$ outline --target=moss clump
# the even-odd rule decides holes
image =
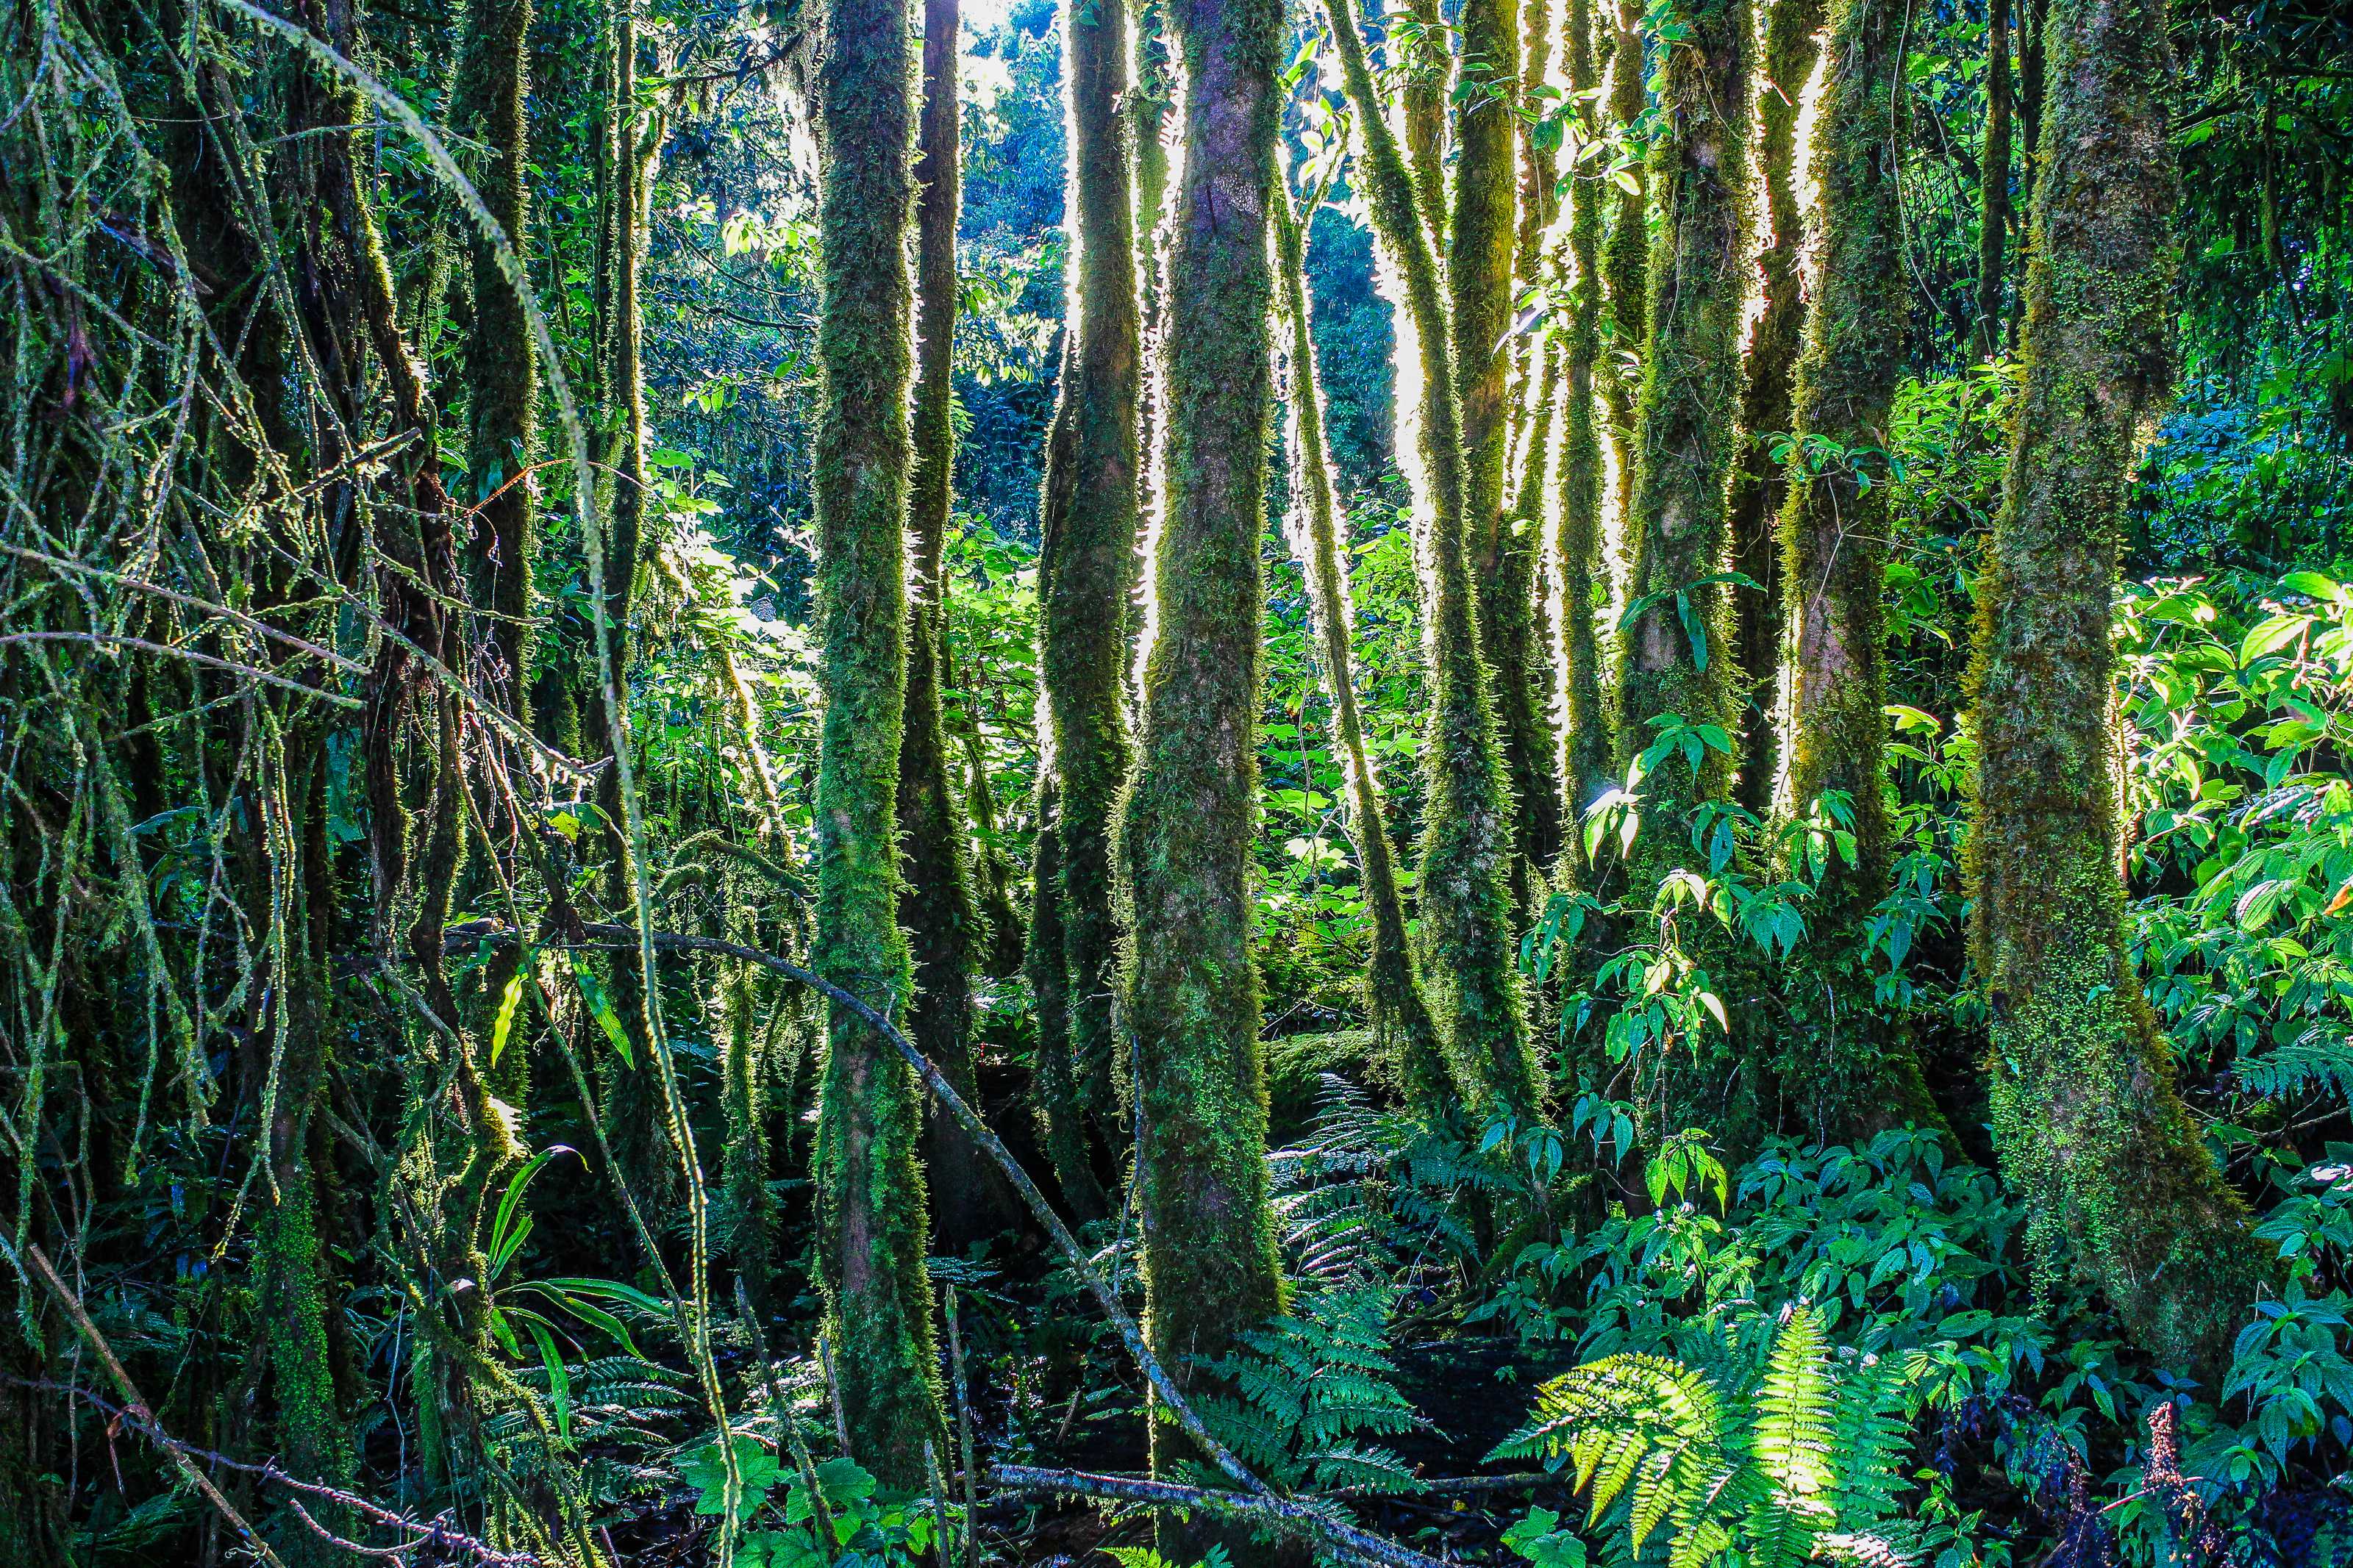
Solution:
[[[815,459],[824,713],[816,805],[818,904],[813,968],[887,1013],[899,1013],[910,994],[909,955],[896,919],[899,887],[894,818],[906,666],[903,534],[908,514],[911,290],[906,261],[911,200],[913,53],[906,0],[831,0],[828,18],[828,52],[818,76],[818,132],[826,161],[820,197],[823,288],[818,339],[824,387]],[[925,1484],[924,1444],[944,1447],[924,1262],[927,1240],[924,1180],[914,1155],[924,1116],[917,1084],[906,1065],[851,1013],[830,1006],[818,1162],[821,1231],[820,1255],[841,1404],[857,1458],[886,1484],[912,1491]]]
[[[1149,572],[1154,627],[1145,648],[1137,766],[1119,817],[1118,860],[1131,939],[1124,955],[1125,1016],[1136,1036],[1141,1122],[1136,1178],[1143,1236],[1147,1332],[1165,1366],[1189,1382],[1241,1331],[1281,1309],[1282,1289],[1265,1170],[1267,1113],[1251,926],[1250,858],[1258,789],[1256,728],[1261,698],[1261,563],[1270,395],[1270,205],[1274,199],[1283,26],[1281,0],[1235,0],[1172,10],[1173,34],[1184,68],[1184,158],[1168,226],[1161,526]],[[1193,1456],[1176,1427],[1158,1421],[1153,1434],[1154,1469],[1165,1475]]]
[[[1972,962],[1989,991],[1995,1134],[2005,1173],[2031,1205],[2032,1246],[2045,1275],[2077,1274],[2099,1284],[2137,1341],[2167,1362],[2220,1387],[2234,1330],[2277,1266],[2252,1235],[2243,1204],[2215,1164],[2175,1088],[2173,1061],[2125,952],[2113,700],[2112,604],[2126,487],[2140,430],[2169,392],[2169,288],[2177,262],[2176,174],[2165,109],[2173,72],[2164,0],[2053,0],[2048,23],[2049,83],[2021,340],[2026,373],[2014,418],[2009,472],[1981,581],[1971,692],[1980,747],[1968,860]]]

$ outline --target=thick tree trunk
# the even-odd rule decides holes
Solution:
[[[2074,1272],[2099,1284],[2134,1337],[2165,1363],[2220,1387],[2234,1333],[2274,1268],[2176,1090],[2175,1065],[2125,949],[2111,611],[2126,487],[2140,434],[2168,399],[2177,181],[2165,108],[2173,73],[2164,0],[2053,0],[2048,23],[2049,83],[2021,343],[2026,366],[2005,489],[1978,591],[1981,609],[1972,686],[1980,750],[1970,851],[1973,959],[1990,1002],[1993,1126],[2006,1176],[2031,1206],[2030,1243],[2047,1273]]]
[[[1422,547],[1428,665],[1433,701],[1425,756],[1430,788],[1419,884],[1423,972],[1448,1040],[1449,1061],[1458,1090],[1474,1111],[1535,1108],[1540,1098],[1539,1079],[1523,1026],[1523,1005],[1514,958],[1505,873],[1510,849],[1508,795],[1477,637],[1464,535],[1465,478],[1453,374],[1437,262],[1402,152],[1384,120],[1350,0],[1327,0],[1326,8],[1355,117],[1365,194],[1376,235],[1402,283],[1417,347],[1421,389],[1419,500],[1429,518]]]
[[[1267,1117],[1250,881],[1259,774],[1256,735],[1261,696],[1261,567],[1269,406],[1271,272],[1268,234],[1282,99],[1276,81],[1283,38],[1281,0],[1175,0],[1168,11],[1184,79],[1184,153],[1168,233],[1163,518],[1152,563],[1136,773],[1120,818],[1118,853],[1131,932],[1125,954],[1125,1015],[1137,1037],[1141,1135],[1137,1167],[1148,1335],[1164,1365],[1195,1387],[1208,1383],[1199,1363],[1227,1352],[1236,1335],[1280,1310],[1282,1297],[1265,1166]],[[1167,1474],[1194,1455],[1176,1426],[1157,1421],[1152,1442],[1155,1472]]]
[[[1736,798],[1761,818],[1770,809],[1778,761],[1777,713],[1784,636],[1778,521],[1786,491],[1784,465],[1773,457],[1776,443],[1791,429],[1791,374],[1805,331],[1808,310],[1799,267],[1803,237],[1797,192],[1795,146],[1799,99],[1820,55],[1817,37],[1824,18],[1824,0],[1773,0],[1767,25],[1763,79],[1760,84],[1758,158],[1770,234],[1758,258],[1766,305],[1749,337],[1741,412],[1743,454],[1731,487],[1731,566],[1759,586],[1733,585],[1734,633],[1741,674],[1740,742]]]
[[[906,261],[912,184],[913,61],[907,0],[831,0],[817,97],[824,171],[820,198],[822,290],[818,344],[824,384],[815,465],[824,713],[816,808],[819,910],[813,968],[887,1014],[900,1014],[910,993],[909,953],[896,921],[899,883],[893,826],[907,658],[904,537],[908,516],[911,292]],[[850,1011],[832,1003],[819,1132],[820,1258],[840,1401],[855,1458],[887,1485],[913,1491],[926,1484],[925,1443],[943,1452],[944,1436],[929,1310],[924,1182],[914,1154],[923,1119],[920,1089],[905,1063]]]

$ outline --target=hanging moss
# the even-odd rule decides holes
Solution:
[[[2126,489],[2140,433],[2169,395],[2169,288],[2178,260],[2177,178],[2166,109],[2174,72],[2163,0],[2053,0],[2048,25],[2049,82],[2021,345],[2025,362],[2004,496],[1985,561],[1970,691],[1980,746],[1968,867],[1973,900],[1970,955],[1989,999],[1993,1126],[2005,1175],[2031,1207],[2030,1244],[2046,1278],[2072,1273],[2099,1284],[2133,1337],[2166,1363],[2220,1387],[2235,1331],[2276,1268],[2175,1089],[2175,1065],[2126,954],[2123,921],[2111,607]]]
[[[1068,993],[1071,1057],[1092,1138],[1116,1147],[1120,1117],[1115,1084],[1125,1076],[1114,1000],[1118,945],[1110,842],[1117,801],[1130,765],[1124,679],[1138,521],[1139,335],[1130,123],[1122,108],[1127,88],[1128,20],[1124,0],[1071,0],[1064,25],[1070,132],[1071,314],[1057,420],[1065,426],[1048,459],[1067,464],[1067,475],[1049,475],[1045,491],[1055,543],[1051,573],[1040,583],[1040,666],[1059,807],[1064,985]]]
[[[1119,818],[1118,860],[1131,939],[1124,955],[1125,1016],[1137,1038],[1141,1131],[1136,1165],[1148,1334],[1164,1364],[1188,1384],[1207,1382],[1201,1364],[1282,1305],[1265,1163],[1267,1119],[1250,882],[1258,787],[1257,724],[1261,701],[1261,571],[1269,408],[1271,272],[1267,227],[1275,184],[1283,21],[1281,0],[1178,0],[1169,13],[1185,82],[1183,168],[1172,197],[1168,243],[1161,523],[1150,572],[1151,627],[1143,668],[1137,767]],[[1153,1429],[1153,1468],[1166,1475],[1194,1457],[1177,1428],[1164,1420]]]
[[[815,460],[823,720],[816,805],[818,914],[813,968],[887,1013],[899,1014],[910,994],[909,958],[898,923],[894,813],[907,658],[903,537],[908,513],[911,289],[906,264],[912,184],[913,61],[907,0],[829,0],[827,56],[818,75],[822,290],[818,339],[823,389]],[[923,1119],[919,1088],[906,1065],[853,1014],[830,1006],[818,1151],[820,1259],[841,1405],[855,1458],[888,1485],[913,1491],[925,1483],[924,1445],[944,1448],[944,1436],[923,1263],[927,1240],[924,1181],[914,1154]]]
[[[1374,1047],[1412,1107],[1430,1111],[1442,1104],[1449,1087],[1442,1042],[1423,993],[1409,942],[1407,921],[1376,777],[1368,757],[1354,679],[1353,615],[1339,552],[1339,516],[1315,367],[1301,227],[1285,203],[1278,199],[1274,210],[1280,312],[1285,330],[1286,399],[1292,416],[1287,443],[1293,460],[1293,543],[1304,567],[1323,675],[1334,704],[1334,727],[1349,791],[1351,839],[1373,924],[1366,986]]]
[[[1560,664],[1565,672],[1567,791],[1563,868],[1582,864],[1577,826],[1584,812],[1607,787],[1614,747],[1604,701],[1600,647],[1594,618],[1601,595],[1602,465],[1596,416],[1597,376],[1602,341],[1601,258],[1603,183],[1587,176],[1573,184],[1569,238],[1572,267],[1569,326],[1562,353],[1566,374],[1559,458],[1558,533],[1555,551],[1561,574]],[[1594,0],[1569,0],[1566,45],[1571,91],[1582,103],[1596,83],[1592,22]],[[1595,117],[1589,108],[1581,114],[1589,132]]]
[[[1797,196],[1795,145],[1799,103],[1820,54],[1817,37],[1826,15],[1824,0],[1771,0],[1759,89],[1757,158],[1769,231],[1758,258],[1766,303],[1748,338],[1741,409],[1742,452],[1731,488],[1730,565],[1758,586],[1733,585],[1732,615],[1741,679],[1736,798],[1761,817],[1770,810],[1778,761],[1777,706],[1785,632],[1781,610],[1779,518],[1788,486],[1774,447],[1792,427],[1791,376],[1804,337],[1809,304],[1799,268],[1804,236]]]
[[[1419,881],[1423,974],[1448,1040],[1450,1066],[1459,1092],[1480,1113],[1502,1104],[1533,1109],[1540,1098],[1539,1080],[1525,1031],[1505,881],[1510,846],[1508,799],[1493,710],[1488,703],[1464,543],[1464,479],[1460,423],[1437,265],[1412,176],[1384,120],[1350,0],[1328,0],[1326,7],[1359,142],[1358,162],[1375,233],[1401,279],[1419,347],[1422,405],[1419,426],[1427,537],[1422,542],[1427,651],[1433,702],[1424,756],[1430,781]]]
[[[1630,171],[1631,184],[1619,193],[1602,268],[1608,298],[1600,384],[1619,454],[1615,500],[1621,523],[1631,514],[1634,473],[1633,436],[1641,363],[1647,349],[1650,303],[1649,173],[1640,163]],[[1645,112],[1647,98],[1641,5],[1635,0],[1620,0],[1616,12],[1609,78],[1609,115],[1619,127],[1632,129]]]
[[[974,1092],[972,974],[986,936],[969,865],[969,836],[954,784],[943,711],[943,668],[949,587],[943,555],[951,521],[954,451],[952,354],[957,304],[955,236],[960,202],[960,115],[956,85],[959,19],[957,0],[925,0],[916,228],[916,360],[907,538],[913,576],[908,610],[905,709],[899,762],[896,811],[903,852],[900,917],[908,937],[914,990],[908,1010],[908,1036],[967,1098]],[[934,1107],[924,1145],[937,1236],[945,1252],[990,1236],[1006,1217],[999,1183],[984,1154],[944,1110]]]

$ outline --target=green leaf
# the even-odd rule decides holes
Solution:
[[[489,1054],[489,1064],[493,1067],[497,1065],[507,1044],[522,995],[523,973],[533,959],[530,949],[524,948],[522,958],[522,964],[505,984],[494,1019]]]
[[[626,1027],[596,976],[586,954],[575,952],[571,956],[573,972],[586,1004],[596,1017],[626,1066],[634,1069],[633,1048]]]
[[[568,1371],[550,1329],[543,1323],[534,1319],[526,1321],[526,1327],[536,1343],[549,1379],[551,1402],[554,1407],[559,1436],[567,1439],[571,1436],[572,1405]]]

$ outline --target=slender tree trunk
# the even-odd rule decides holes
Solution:
[[[1904,365],[1906,318],[1899,178],[1905,129],[1901,93],[1905,11],[1898,0],[1840,0],[1833,13],[1829,70],[1819,106],[1812,164],[1822,204],[1820,284],[1796,377],[1794,432],[1804,447],[1820,443],[1843,454],[1820,468],[1796,463],[1782,522],[1788,616],[1794,628],[1788,758],[1790,815],[1803,820],[1829,791],[1847,797],[1856,853],[1851,865],[1832,855],[1820,885],[1814,926],[1828,940],[1850,942],[1889,884],[1891,848],[1884,780],[1886,731],[1883,599],[1889,524],[1885,468],[1890,409]],[[1812,1129],[1830,1138],[1862,1137],[1901,1122],[1942,1123],[1907,1040],[1886,1037],[1869,1007],[1869,980],[1855,965],[1825,976],[1828,994],[1843,993],[1844,1018],[1818,1029],[1833,1047],[1784,1072],[1786,1095],[1809,1105]]]
[[[1993,1126],[2005,1175],[2031,1207],[2030,1244],[2045,1273],[2084,1276],[2101,1286],[2132,1336],[2165,1363],[2220,1387],[2235,1331],[2275,1268],[2176,1090],[2174,1057],[2145,998],[2125,945],[2111,609],[2126,484],[2139,436],[2168,399],[2178,184],[2165,108],[2174,75],[2163,0],[2053,0],[2048,26],[2050,84],[2025,293],[2022,385],[2004,495],[1985,564],[1972,686],[1979,750],[1970,858],[1972,958],[1990,1002]]]
[[[1609,300],[1600,383],[1618,459],[1615,484],[1616,514],[1623,530],[1631,519],[1635,468],[1637,405],[1650,326],[1650,174],[1647,163],[1638,163],[1631,171],[1631,189],[1620,189],[1601,268]],[[1647,99],[1641,5],[1636,0],[1618,0],[1609,78],[1609,113],[1618,127],[1631,131],[1644,113]]]
[[[1291,539],[1304,568],[1323,675],[1334,702],[1334,726],[1348,788],[1351,837],[1373,928],[1366,978],[1368,1011],[1377,1051],[1394,1072],[1409,1105],[1438,1104],[1449,1089],[1442,1042],[1423,993],[1409,941],[1406,914],[1354,684],[1353,612],[1339,549],[1339,512],[1324,424],[1324,408],[1315,370],[1301,221],[1279,200],[1275,211],[1280,316],[1287,335],[1284,349],[1291,425],[1287,442],[1293,459]]]
[[[1476,635],[1510,793],[1504,808],[1510,846],[1504,868],[1515,914],[1526,909],[1529,863],[1541,862],[1558,836],[1558,795],[1550,784],[1549,745],[1536,685],[1533,616],[1534,555],[1532,542],[1511,531],[1504,510],[1511,420],[1509,331],[1512,321],[1517,197],[1519,0],[1465,0],[1459,21],[1461,54],[1455,93],[1454,174],[1449,237],[1450,333],[1462,440],[1464,542],[1473,592]]]
[[[2009,186],[2011,154],[2011,89],[2010,51],[2010,0],[1988,0],[1987,58],[1987,119],[1980,170],[1980,216],[1974,353],[1982,359],[2000,353],[2004,342],[2003,294],[2006,232],[2009,221]]]
[[[913,61],[907,0],[828,0],[827,57],[818,75],[818,120],[824,166],[820,196],[822,289],[818,343],[824,384],[815,465],[824,713],[816,808],[819,911],[813,968],[887,1014],[901,1014],[909,994],[909,954],[896,920],[899,882],[893,826],[907,658],[904,535],[908,521],[911,292],[906,261],[912,184]],[[820,1262],[840,1402],[855,1458],[889,1486],[913,1491],[926,1483],[923,1446],[944,1442],[924,1264],[927,1235],[923,1178],[914,1155],[923,1121],[921,1092],[908,1067],[851,1012],[830,1004],[819,1139]]]
[[[1450,1065],[1460,1094],[1480,1114],[1502,1105],[1531,1110],[1541,1098],[1535,1063],[1525,1037],[1504,879],[1509,850],[1508,798],[1477,637],[1463,529],[1465,482],[1452,366],[1436,258],[1420,216],[1413,177],[1381,111],[1351,0],[1326,0],[1359,142],[1357,164],[1376,234],[1403,285],[1418,353],[1422,394],[1419,425],[1421,501],[1429,515],[1424,554],[1427,651],[1433,703],[1425,756],[1430,785],[1419,884],[1424,973],[1447,1037]]]
[[[1130,921],[1124,971],[1126,1016],[1138,1038],[1138,1173],[1148,1334],[1165,1366],[1196,1388],[1209,1381],[1200,1363],[1227,1352],[1236,1335],[1280,1310],[1282,1297],[1265,1166],[1267,1117],[1250,881],[1258,777],[1256,732],[1261,698],[1261,567],[1269,411],[1270,203],[1280,198],[1275,173],[1283,26],[1280,0],[1173,0],[1168,11],[1184,79],[1184,159],[1169,228],[1163,521],[1151,566],[1152,623],[1145,651],[1137,772],[1120,816],[1119,861]],[[1173,1424],[1156,1421],[1152,1440],[1154,1470],[1167,1475],[1195,1455]]]
[[[518,294],[498,268],[494,253],[477,233],[470,245],[471,303],[465,362],[469,389],[469,465],[473,493],[459,498],[477,508],[470,564],[473,604],[492,613],[484,628],[485,655],[473,662],[480,687],[495,694],[519,721],[529,723],[528,637],[534,540],[532,488],[522,477],[530,458],[538,394],[537,363]],[[486,207],[520,254],[525,252],[529,212],[525,178],[529,154],[524,102],[528,89],[528,37],[532,23],[532,0],[473,0],[459,77],[461,123],[490,150],[475,183]]]
[[[1396,10],[1384,12],[1384,23],[1389,37],[1388,65],[1394,70],[1403,66],[1406,77],[1400,98],[1404,153],[1414,185],[1421,195],[1420,220],[1435,250],[1443,253],[1447,233],[1444,166],[1448,147],[1446,116],[1451,65],[1442,0],[1396,0]]]
[[[1602,470],[1596,402],[1603,310],[1601,278],[1603,183],[1589,176],[1577,179],[1572,187],[1569,242],[1574,272],[1565,359],[1566,384],[1559,459],[1558,534],[1556,550],[1561,571],[1562,602],[1558,659],[1566,673],[1567,803],[1563,868],[1582,868],[1581,814],[1605,791],[1614,747],[1604,701],[1600,647],[1595,626],[1602,582]],[[1567,42],[1571,92],[1582,104],[1596,83],[1592,0],[1569,0]],[[1589,107],[1579,112],[1588,130],[1597,117]]]
[[[2038,169],[2042,152],[2042,107],[2046,90],[2044,39],[2050,10],[2050,0],[2021,0],[2018,29],[2018,62],[2016,88],[2017,133],[2021,152],[2019,208],[2031,216],[2033,209]],[[2023,321],[2024,303],[2021,296],[2009,322],[2009,341],[2014,344]]]
[[[1662,228],[1651,262],[1650,348],[1639,408],[1630,603],[1642,605],[1621,632],[1618,729],[1623,763],[1654,737],[1652,719],[1672,713],[1690,722],[1728,723],[1732,706],[1726,647],[1727,599],[1720,584],[1703,583],[1719,572],[1726,542],[1726,486],[1735,450],[1750,197],[1746,121],[1750,20],[1747,0],[1683,0],[1674,18],[1688,30],[1668,57],[1663,131],[1652,150],[1651,175],[1662,208]],[[1695,805],[1725,796],[1731,760],[1714,750],[1696,772],[1678,760],[1664,763],[1644,782],[1650,837],[1672,858],[1686,841],[1680,817]]]
[[[1770,233],[1759,258],[1766,305],[1749,337],[1741,415],[1743,448],[1731,491],[1731,567],[1759,585],[1732,587],[1733,622],[1743,689],[1736,799],[1761,817],[1769,811],[1778,762],[1777,710],[1783,645],[1778,521],[1787,487],[1773,448],[1791,426],[1790,375],[1804,336],[1808,311],[1799,267],[1803,238],[1797,193],[1795,146],[1799,102],[1820,53],[1817,39],[1824,16],[1824,0],[1773,0],[1767,24],[1763,79],[1760,84],[1758,157]]]
[[[1111,844],[1113,819],[1130,764],[1125,683],[1130,599],[1138,523],[1138,434],[1140,372],[1131,124],[1123,111],[1129,64],[1127,0],[1071,0],[1064,25],[1071,136],[1069,210],[1074,284],[1057,420],[1063,427],[1047,460],[1067,466],[1066,475],[1049,475],[1045,493],[1054,542],[1050,571],[1040,579],[1041,672],[1060,816],[1061,982],[1067,993],[1071,1069],[1092,1142],[1118,1147],[1120,1083],[1126,1076],[1115,1002],[1118,944]]]
[[[909,942],[914,991],[907,1013],[907,1035],[968,1099],[974,1096],[972,973],[978,961],[984,930],[969,865],[969,838],[954,784],[943,706],[948,584],[943,557],[953,514],[953,340],[957,311],[956,230],[960,205],[959,10],[957,0],[925,0],[916,222],[916,359],[907,536],[911,563],[905,700],[897,788],[897,816],[903,853],[899,914]],[[1008,1215],[988,1160],[943,1110],[932,1108],[924,1144],[936,1230],[943,1250],[955,1251],[994,1232]]]

